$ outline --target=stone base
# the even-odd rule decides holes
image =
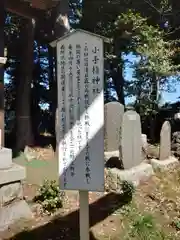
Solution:
[[[7,148],[0,148],[0,170],[3,169],[7,169],[12,167],[12,150]]]
[[[20,166],[14,163],[13,163],[11,168],[7,169],[0,170],[0,185],[2,185],[8,183],[19,181],[21,181],[25,179],[26,177],[26,171],[25,167]]]
[[[23,200],[15,202],[14,202],[10,204],[7,206],[0,208],[0,230],[1,232],[7,230],[9,226],[20,220],[24,219],[25,220],[31,220],[33,217],[33,215],[30,208],[27,203]]]
[[[2,207],[8,204],[16,199],[20,200],[21,199],[22,201],[23,197],[23,187],[21,181],[17,181],[19,182],[7,183],[9,184],[0,185],[0,207]]]
[[[104,154],[105,164],[110,158],[114,157],[119,158],[119,153],[120,155],[119,150],[115,151],[107,152],[104,152]]]
[[[137,186],[141,183],[139,182],[145,181],[154,174],[154,173],[153,169],[151,165],[146,163],[143,163],[139,165],[130,169],[126,170],[119,170],[115,168],[111,169],[108,169],[108,171],[111,177],[111,179],[114,175],[113,180],[114,178],[118,187],[118,182],[122,181],[126,180],[125,181],[131,182],[135,185],[133,186]]]
[[[165,171],[171,169],[176,168],[179,163],[178,159],[175,159],[177,158],[170,156],[172,157],[167,158],[169,159],[163,160],[151,159],[150,161],[152,166],[154,170],[158,170]]]

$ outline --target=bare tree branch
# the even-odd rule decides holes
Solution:
[[[151,7],[155,10],[160,14],[161,14],[161,11],[157,8],[155,7],[151,1],[152,0],[144,0],[144,2],[145,2]]]

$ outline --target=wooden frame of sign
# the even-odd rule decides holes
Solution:
[[[59,176],[60,188],[66,190],[78,190],[80,197],[80,240],[89,240],[89,212],[88,191],[104,191],[104,91],[104,60],[103,43],[106,39],[98,35],[79,29],[73,31],[50,44],[57,49],[57,67],[58,89],[58,101],[59,137],[58,141],[59,143],[58,153],[59,165]]]

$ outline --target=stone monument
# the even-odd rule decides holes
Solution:
[[[169,122],[170,121],[165,121],[163,125],[162,126],[160,134],[160,146],[159,159],[151,159],[151,163],[154,169],[167,170],[170,168],[172,168],[176,167],[179,162],[171,153],[171,126]]]
[[[121,132],[122,122],[124,111],[124,106],[118,102],[112,102],[105,104],[105,149],[105,161],[112,157],[116,157],[121,158]]]
[[[141,127],[140,116],[134,111],[130,110],[125,113],[123,117],[122,130],[122,156],[123,164],[125,169],[129,169],[138,165],[142,162],[142,144]]]
[[[159,159],[162,160],[168,159],[171,155],[171,126],[169,122],[167,121],[166,120],[162,126],[160,134],[160,155]]]
[[[141,181],[145,181],[151,176],[154,174],[152,166],[142,160],[142,151],[143,141],[141,133],[141,125],[140,118],[139,114],[132,110],[128,110],[123,116],[122,127],[122,135],[121,133],[122,142],[121,140],[122,146],[122,158],[124,169],[125,170],[120,170],[116,168],[109,169],[110,176],[114,178],[112,179],[117,179],[117,181],[121,181],[125,180],[129,182],[132,182],[135,186],[139,185]],[[144,143],[146,146],[145,142]]]
[[[28,205],[23,199],[23,189],[22,182],[26,177],[26,172],[24,167],[18,165],[13,163],[12,160],[12,150],[7,148],[5,148],[0,145],[0,231],[3,231],[7,229],[12,224],[22,218],[27,219],[28,219],[32,218],[32,214],[30,209]],[[1,140],[0,138],[0,142],[1,144]],[[1,137],[1,132],[0,135]]]

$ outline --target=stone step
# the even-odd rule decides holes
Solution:
[[[20,166],[14,163],[12,163],[12,167],[8,169],[1,169],[0,172],[0,186],[4,184],[13,182],[20,181],[24,180],[26,177],[26,171],[25,167]]]
[[[146,181],[153,175],[155,174],[151,165],[147,163],[141,163],[141,164],[137,166],[130,169],[124,170],[120,170],[115,168],[111,169],[108,170],[108,175],[109,175],[107,179],[113,179],[113,185],[117,184],[122,181],[127,181],[133,183],[134,186],[138,186],[141,182]],[[112,180],[111,181],[112,183]]]
[[[20,199],[22,200],[23,198],[23,187],[21,181],[17,181],[19,182],[7,183],[9,184],[0,185],[0,207],[1,207],[8,204],[9,203],[15,200]]]
[[[7,148],[0,147],[0,170],[2,169],[6,169],[11,168],[12,164],[12,150]]]
[[[26,202],[27,201],[22,200],[20,201],[14,202],[4,207],[0,208],[0,231],[2,232],[6,230],[13,224],[20,220],[31,220],[33,217],[33,215],[30,208]]]

